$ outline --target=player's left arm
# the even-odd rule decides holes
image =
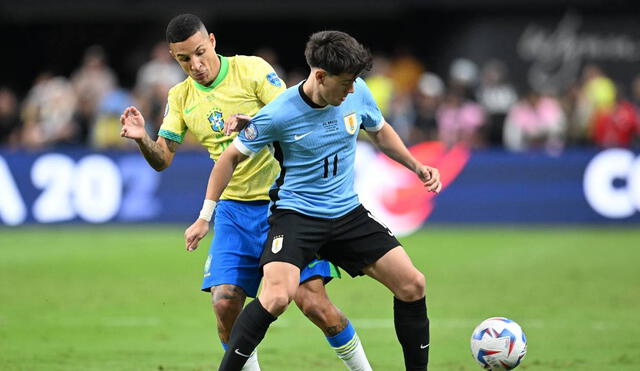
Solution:
[[[439,193],[442,187],[440,180],[440,175],[438,169],[423,164],[416,159],[409,151],[399,136],[389,123],[383,120],[381,128],[376,131],[366,131],[370,138],[377,148],[390,158],[416,173],[427,189],[432,192]]]
[[[410,170],[416,173],[427,189],[432,192],[438,193],[442,188],[439,171],[435,168],[423,164],[413,157],[401,139],[389,123],[385,121],[371,93],[363,79],[359,78],[355,82],[355,92],[361,100],[361,107],[359,114],[364,128],[374,144],[386,155]]]

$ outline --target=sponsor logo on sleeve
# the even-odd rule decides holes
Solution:
[[[253,140],[257,138],[258,136],[258,132],[257,128],[254,123],[249,123],[249,124],[244,130],[244,135],[247,140]]]
[[[271,72],[266,75],[266,79],[267,79],[269,83],[277,87],[281,87],[282,85],[282,81],[275,72]]]

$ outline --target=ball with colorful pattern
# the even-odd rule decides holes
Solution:
[[[527,342],[526,337],[520,326],[515,322],[507,318],[501,317],[494,317],[482,321],[474,330],[471,337],[471,349],[473,358],[485,369],[494,371],[503,370],[511,370],[518,366],[525,355],[527,351]]]

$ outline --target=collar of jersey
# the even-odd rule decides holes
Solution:
[[[220,69],[218,74],[216,78],[210,86],[205,86],[200,84],[193,79],[194,86],[200,90],[207,92],[211,91],[221,83],[227,75],[229,67],[229,63],[227,58],[223,56],[218,55],[220,62]]]
[[[326,106],[321,106],[312,101],[310,97],[309,97],[305,94],[303,88],[303,84],[307,81],[306,79],[299,83],[298,90],[300,96],[303,101],[310,107],[314,109],[321,110],[327,109],[330,105],[327,104]]]

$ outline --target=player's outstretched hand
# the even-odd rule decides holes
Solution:
[[[439,171],[435,168],[423,165],[418,168],[416,172],[420,179],[428,190],[429,191],[438,194],[442,188],[442,184],[440,180],[440,176]]]
[[[251,117],[247,115],[243,114],[234,114],[228,118],[223,127],[223,131],[225,135],[230,135],[233,131],[238,132],[244,129],[251,119]]]
[[[209,222],[203,219],[198,218],[191,226],[186,229],[184,234],[186,250],[188,251],[192,251],[196,250],[201,239],[205,237],[209,230]]]
[[[131,106],[126,108],[120,118],[120,121],[122,126],[120,136],[132,139],[142,139],[146,133],[144,126],[145,122],[144,118],[140,112],[136,107]]]

